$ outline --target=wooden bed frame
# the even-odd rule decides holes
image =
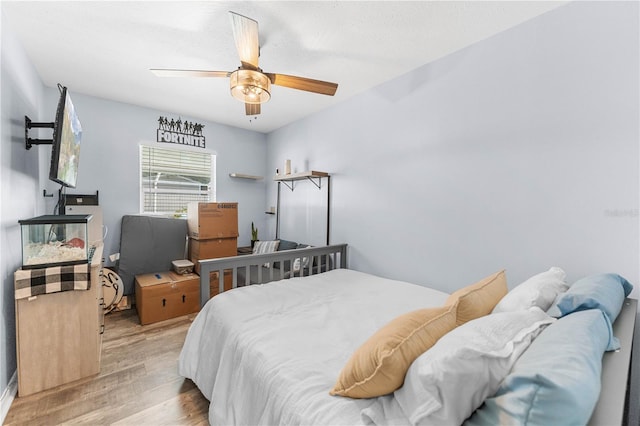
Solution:
[[[310,257],[315,260],[312,267],[295,272],[281,268],[269,268],[268,281],[274,281],[299,276],[313,275],[328,270],[347,267],[347,243],[327,246],[281,251],[257,255],[247,255],[215,259],[200,260],[200,299],[202,307],[210,298],[210,283],[208,277],[211,272],[218,272],[219,277],[224,276],[222,272],[232,270],[232,287],[250,284],[252,266],[260,266],[266,262],[282,262],[289,261],[291,265],[296,258]],[[620,341],[622,348],[618,351],[605,353],[603,359],[600,397],[588,425],[628,425],[628,415],[631,369],[631,360],[635,323],[638,305],[638,300],[627,298],[613,327],[614,334]],[[242,268],[245,272],[245,283],[238,283],[238,271]],[[262,267],[254,268],[258,276],[258,281],[262,283]],[[224,281],[219,279],[220,292],[224,291]]]
[[[347,244],[332,245],[280,251],[271,253],[251,255],[245,255],[214,259],[200,260],[200,302],[201,308],[210,298],[210,283],[208,278],[211,272],[218,272],[218,277],[223,277],[223,271],[231,271],[232,279],[232,289],[240,285],[250,285],[252,271],[256,272],[258,282],[263,282],[263,271],[261,267],[251,269],[251,266],[260,266],[267,262],[280,262],[284,265],[287,260],[289,265],[293,265],[295,258],[308,258],[314,260],[311,267],[303,268],[296,272],[282,268],[269,268],[269,281],[276,281],[293,277],[313,275],[328,270],[347,267]],[[238,273],[241,267],[244,271],[245,283],[238,283]],[[219,280],[219,290],[221,294],[224,290],[224,280]]]

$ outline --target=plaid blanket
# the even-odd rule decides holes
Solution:
[[[74,290],[88,290],[90,287],[90,266],[87,262],[83,264],[51,267],[39,269],[21,269],[16,271],[14,275],[15,291],[15,299],[20,299],[43,294]]]

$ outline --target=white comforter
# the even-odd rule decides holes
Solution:
[[[179,374],[193,380],[210,402],[209,420],[212,425],[305,424],[362,424],[361,410],[381,402],[378,398],[357,400],[328,395],[339,373],[354,350],[378,329],[400,314],[421,308],[441,305],[449,294],[421,286],[386,279],[351,270],[339,269],[317,275],[239,288],[221,294],[210,300],[196,318],[189,331],[179,359]]]

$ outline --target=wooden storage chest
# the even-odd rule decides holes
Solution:
[[[216,271],[210,273],[210,297],[213,297],[219,294],[219,281],[218,279],[219,273]],[[232,286],[232,276],[230,270],[224,270],[224,291],[231,290]]]
[[[196,312],[200,309],[199,296],[199,276],[195,274],[187,274],[181,275],[170,271],[157,273],[139,275],[135,276],[135,290],[136,306],[141,324],[145,325]]]

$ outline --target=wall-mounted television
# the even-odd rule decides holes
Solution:
[[[54,126],[49,179],[66,187],[76,188],[82,131],[82,128],[67,88],[59,85],[59,88],[61,93],[57,108]]]

